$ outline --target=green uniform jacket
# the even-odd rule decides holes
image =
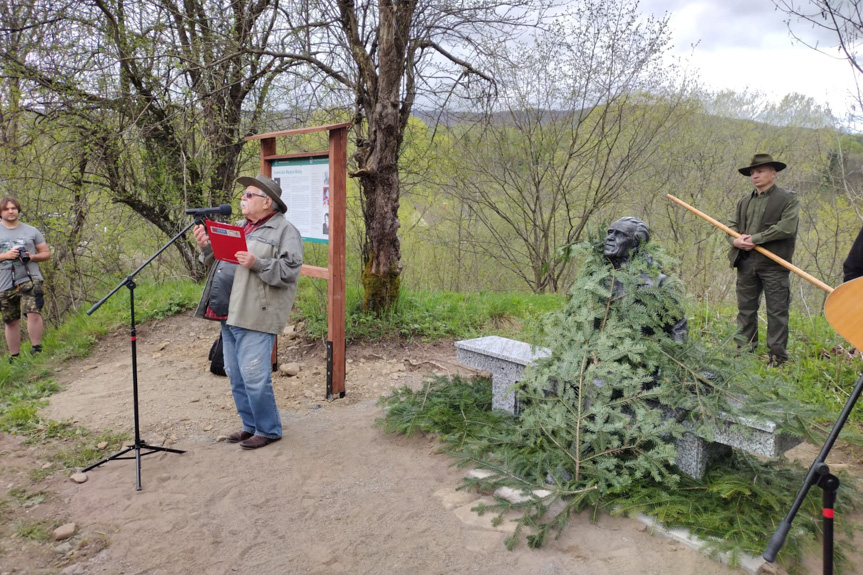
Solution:
[[[794,252],[797,234],[799,211],[799,197],[792,192],[774,186],[765,192],[766,205],[760,222],[747,222],[747,214],[750,203],[754,199],[755,192],[746,195],[738,202],[733,218],[729,223],[730,228],[742,234],[751,234],[753,243],[784,259],[790,263]],[[740,258],[745,253],[732,245],[729,251],[728,256],[732,267],[736,267]],[[754,251],[749,253],[754,257],[761,258],[780,269],[784,269],[781,265]]]
[[[227,324],[233,326],[266,333],[279,334],[287,323],[293,305],[302,264],[303,250],[302,238],[298,230],[281,214],[276,214],[246,237],[248,251],[258,258],[250,270],[237,264],[231,292]],[[202,296],[195,313],[196,317],[205,318],[213,278],[217,266],[212,264]],[[208,244],[202,250],[201,261],[208,264],[215,262],[211,248]],[[242,220],[237,225],[244,226],[246,222]]]

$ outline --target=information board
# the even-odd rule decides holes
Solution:
[[[298,230],[304,240],[321,243],[329,243],[329,156],[317,156],[273,161],[271,178],[281,185],[283,200],[287,207],[286,217]]]

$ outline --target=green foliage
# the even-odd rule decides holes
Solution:
[[[659,279],[659,268],[652,259],[663,255],[648,245],[619,269],[612,268],[595,245],[583,244],[584,261],[564,307],[545,318],[540,342],[553,353],[527,370],[520,390],[525,404],[520,425],[532,443],[548,445],[547,469],[555,475],[572,478],[570,488],[596,487],[602,494],[625,491],[635,481],[646,477],[673,486],[677,480],[671,467],[676,454],[667,438],[681,436],[683,428],[678,420],[686,416],[696,422],[730,409],[725,378],[730,369],[699,346],[674,341],[667,332],[683,315],[673,281]]]
[[[644,512],[668,527],[685,527],[694,535],[706,541],[714,551],[746,552],[753,555],[761,555],[777,527],[779,520],[786,515],[793,497],[802,485],[805,471],[782,460],[766,462],[736,451],[731,458],[721,460],[712,465],[703,479],[698,481],[683,477],[677,489],[669,490],[653,482],[637,483],[626,495],[605,502],[605,506],[616,514],[631,515]],[[782,551],[781,560],[793,573],[801,569],[803,552],[814,549],[822,528],[821,491],[813,486],[799,510]],[[855,525],[847,520],[847,514],[841,513],[835,520],[835,533],[844,535],[835,538],[837,566],[849,568],[845,556],[852,547],[850,542]],[[850,477],[842,477],[843,488],[837,492],[837,509],[858,509],[863,502]]]
[[[778,372],[766,366],[767,349],[762,342],[757,355],[744,354],[743,362],[734,366],[735,371],[744,376],[751,374],[760,379],[765,379],[796,406],[806,406],[811,423],[825,430],[834,422],[863,370],[863,358],[852,354],[853,349],[829,324],[823,314],[812,316],[792,310],[790,316],[789,362]],[[691,330],[700,340],[712,346],[729,346],[736,329],[733,319],[737,314],[736,306],[725,305],[717,307],[700,306],[691,309],[688,315]],[[863,410],[853,409],[843,432],[842,439],[861,445],[863,440],[858,429],[863,422]]]
[[[550,452],[549,442],[528,442],[537,435],[525,431],[524,425],[509,414],[491,411],[491,384],[485,379],[466,380],[456,377],[429,379],[417,392],[404,387],[378,400],[386,414],[376,422],[387,432],[410,435],[416,432],[436,434],[461,466],[476,466],[492,472],[491,476],[480,479],[465,479],[461,488],[490,492],[501,486],[512,487],[532,496],[527,502],[513,503],[502,499],[473,509],[480,514],[495,513],[497,522],[513,511],[521,512],[515,534],[504,542],[510,550],[523,538],[531,548],[539,546],[565,528],[571,514],[590,508],[626,515],[645,513],[669,527],[682,527],[708,542],[715,551],[760,554],[801,485],[805,471],[784,461],[763,462],[744,453],[716,462],[702,480],[679,477],[659,481],[648,474],[630,482],[626,488],[603,492],[595,485],[578,485],[553,468],[558,460]],[[813,489],[799,513],[779,558],[794,571],[799,565],[803,552],[811,547],[820,530],[821,521],[818,490]],[[860,496],[849,479],[844,479],[837,506],[849,512],[861,506]],[[837,533],[851,534],[853,525],[840,518],[836,524]],[[837,541],[837,558],[841,558],[849,543]],[[534,495],[537,488],[550,492],[549,496]],[[547,484],[547,477],[554,478],[554,485]],[[548,514],[554,502],[555,514]]]
[[[499,426],[512,426],[515,418],[503,412],[491,414],[491,385],[489,379],[479,378],[469,381],[456,376],[451,379],[444,377],[433,378],[426,381],[420,391],[416,392],[405,386],[380,399],[378,404],[387,411],[386,417],[376,421],[386,432],[403,434],[409,437],[416,431],[438,434],[443,441],[456,447],[488,439],[488,432]]]
[[[738,455],[721,462],[701,482],[679,476],[673,464],[677,454],[670,440],[681,435],[686,418],[707,438],[717,417],[766,417],[796,435],[817,436],[824,431],[812,425],[816,411],[795,402],[795,392],[780,372],[766,370],[750,353],[738,358],[730,337],[733,329],[698,330],[685,342],[674,341],[665,330],[682,315],[675,281],[659,281],[656,261],[666,263],[664,254],[647,246],[620,269],[612,268],[593,244],[578,246],[582,254],[580,273],[564,306],[548,314],[537,328],[537,342],[551,349],[551,356],[528,367],[518,390],[523,408],[518,419],[489,410],[491,387],[487,381],[433,380],[416,393],[404,388],[380,400],[387,413],[379,423],[386,431],[408,434],[418,431],[437,434],[460,464],[490,471],[486,477],[465,480],[464,487],[492,491],[505,485],[529,496],[516,504],[502,499],[476,507],[477,513],[495,512],[497,522],[513,511],[517,512],[516,531],[505,543],[510,549],[522,539],[535,548],[566,527],[571,514],[591,507],[623,513],[646,512],[670,526],[682,526],[705,538],[716,538],[715,549],[734,553],[761,551],[803,479],[802,470]],[[801,525],[783,549],[783,560],[793,566],[818,529],[818,508],[810,500],[802,511]],[[721,321],[704,311],[694,326]],[[859,505],[857,494],[848,494],[844,503],[850,510]]]
[[[53,529],[57,527],[57,523],[50,520],[36,520],[38,521],[20,522],[15,525],[15,532],[20,538],[37,542],[46,542],[51,540]]]
[[[403,287],[394,308],[379,314],[367,314],[362,311],[362,289],[349,287],[346,296],[346,337],[348,341],[388,338],[433,340],[443,338],[465,339],[483,334],[515,335],[523,329],[532,327],[536,317],[560,306],[563,299],[555,295],[539,296],[515,293],[461,293],[414,290]],[[327,332],[326,288],[318,289],[321,282],[301,277],[295,308],[305,321],[305,328],[311,338],[325,337]]]
[[[105,457],[107,453],[112,453],[119,450],[125,442],[131,439],[131,435],[125,432],[119,433],[108,430],[94,435],[86,429],[76,428],[77,434],[74,441],[62,444],[49,459],[60,464],[66,469],[79,469]],[[97,446],[104,441],[108,446],[102,449]]]

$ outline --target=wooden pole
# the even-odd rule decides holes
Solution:
[[[330,199],[328,205],[330,223],[328,249],[328,344],[331,350],[328,368],[329,381],[327,399],[345,396],[346,361],[346,344],[345,340],[346,318],[346,219],[347,127],[343,126],[329,130]]]
[[[786,268],[818,287],[825,291],[829,294],[833,292],[833,288],[824,283],[793,265],[789,262],[767,250],[759,246],[755,246],[754,250]],[[686,209],[724,231],[733,237],[737,238],[742,235],[709,216],[703,213],[672,195],[665,194],[670,200],[680,205]]]

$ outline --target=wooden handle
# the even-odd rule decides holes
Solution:
[[[835,290],[831,287],[812,276],[780,257],[765,249],[760,246],[755,246],[754,250],[786,268],[818,287],[830,294]],[[741,234],[724,225],[720,222],[696,209],[679,199],[669,194],[665,194],[669,199],[685,208],[691,212],[714,225],[737,239]]]

